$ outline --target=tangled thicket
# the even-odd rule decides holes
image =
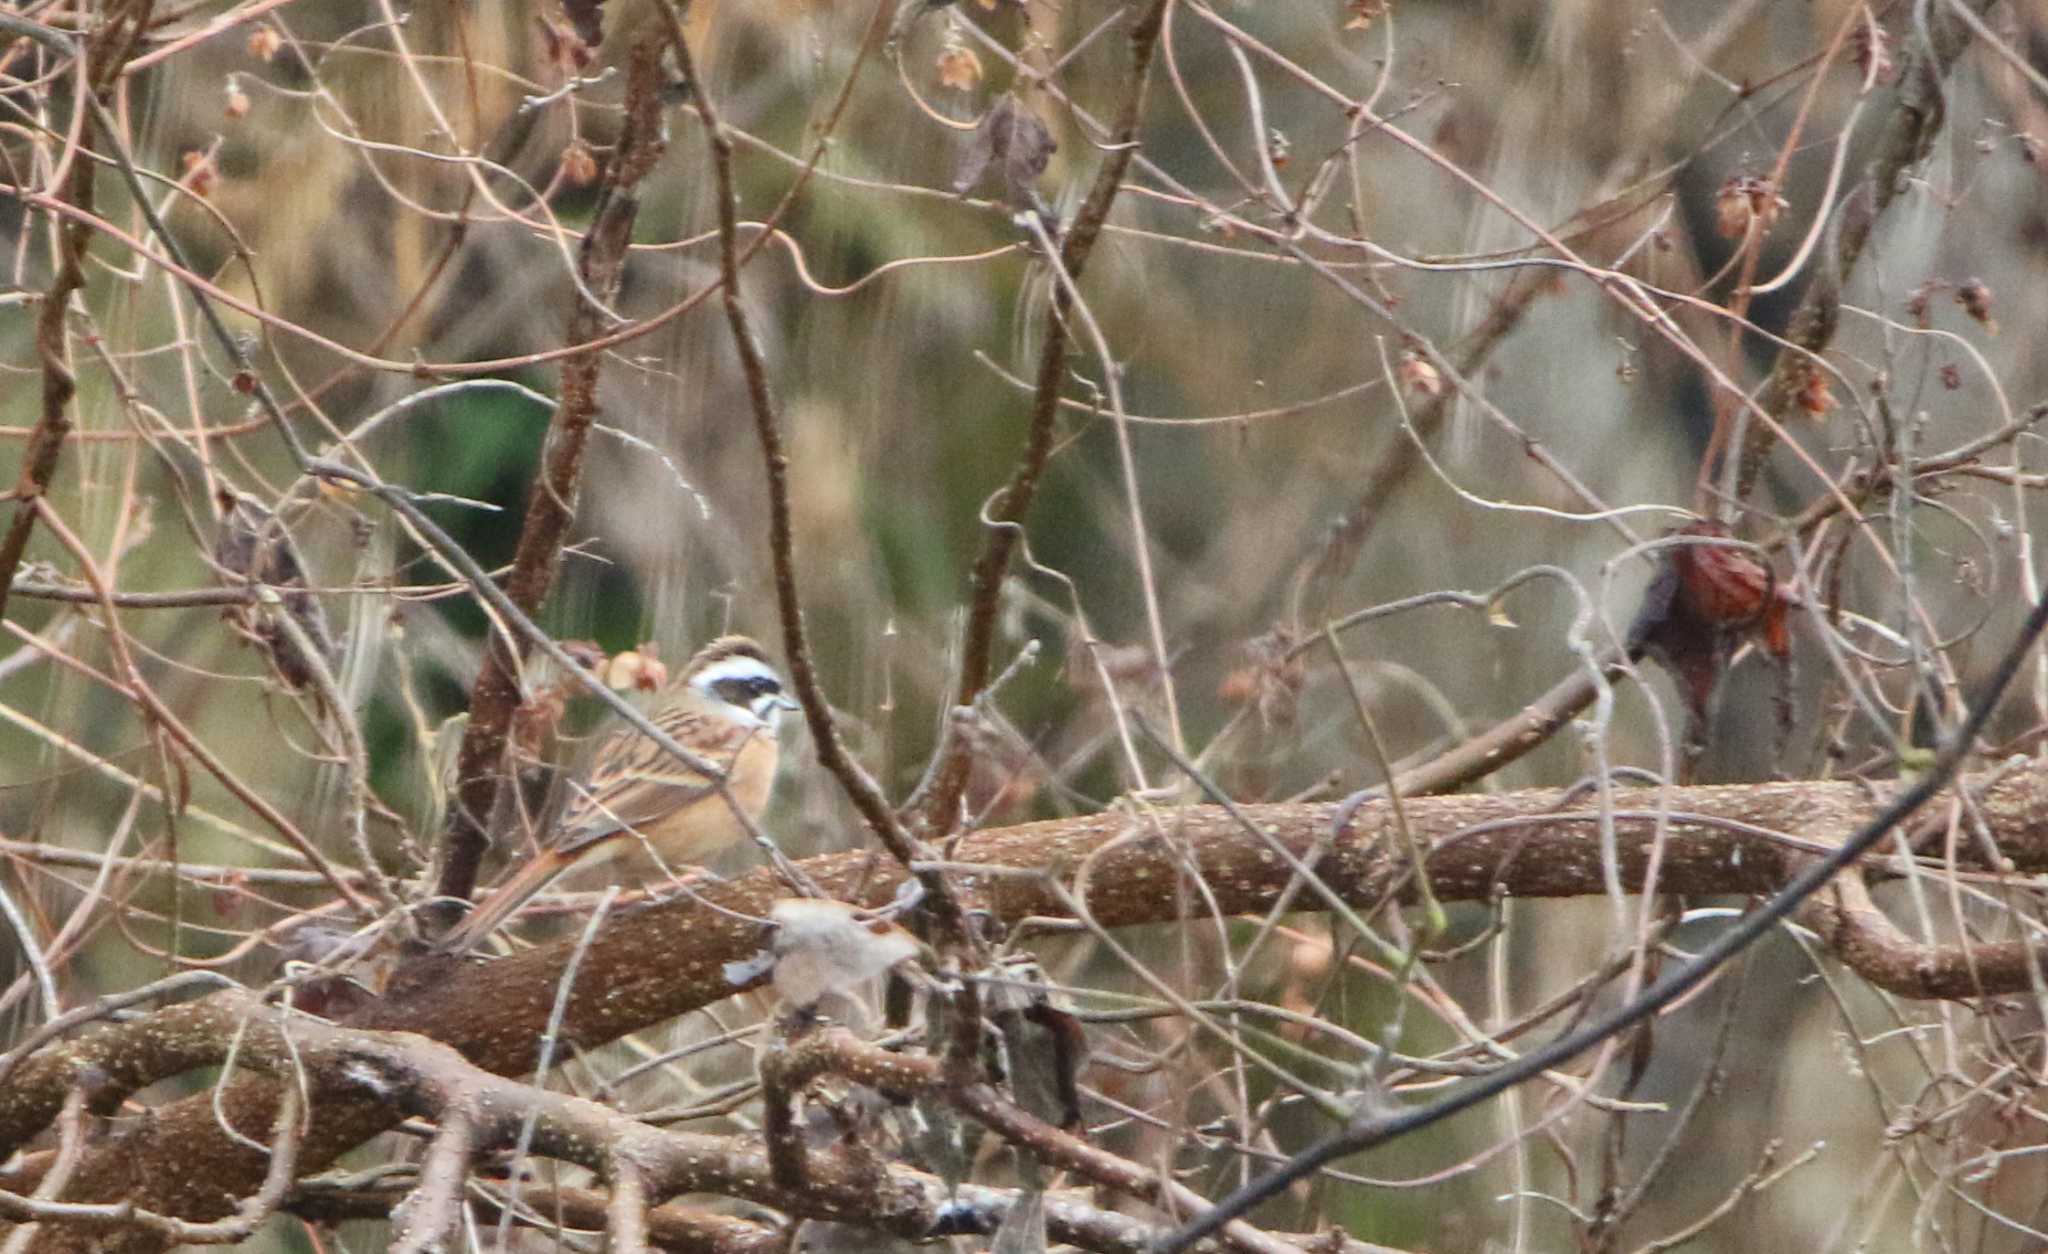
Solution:
[[[0,204],[10,245],[0,440],[20,452],[0,536],[1,836],[0,1253],[252,1242],[266,1248],[962,1249],[1041,1250],[2037,1249],[2046,1241],[2048,674],[2036,525],[2043,470],[2048,11],[2033,3],[1610,4],[789,3],[24,0],[0,7]],[[748,848],[680,886],[565,885],[479,955],[436,945],[450,918],[531,844],[589,738],[698,640],[735,628],[772,643],[804,708],[765,827],[779,856]]]

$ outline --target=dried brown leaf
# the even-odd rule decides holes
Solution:
[[[1989,334],[1997,335],[1998,325],[1992,313],[1993,297],[1992,291],[1982,279],[1973,277],[1957,287],[1955,298],[1957,303],[1962,306],[1967,315],[1984,326]]]
[[[1718,232],[1727,239],[1742,239],[1754,231],[1758,237],[1768,234],[1781,212],[1789,206],[1771,179],[1758,176],[1740,175],[1729,178],[1717,194],[1715,207]]]
[[[1390,6],[1388,0],[1346,0],[1345,8],[1346,18],[1342,29],[1350,30],[1367,28],[1377,19],[1385,14]]]
[[[975,132],[963,154],[954,181],[954,192],[964,195],[978,185],[992,165],[1001,169],[1004,181],[1005,202],[1017,208],[1033,207],[1037,202],[1036,180],[1043,174],[1057,145],[1044,123],[1012,91],[998,99]]]
[[[789,1008],[810,1008],[829,996],[854,996],[863,985],[920,953],[920,944],[908,931],[870,912],[840,901],[785,897],[773,905],[769,916],[776,929],[771,948],[774,958],[772,985]]]
[[[1417,351],[1411,349],[1403,353],[1396,366],[1396,377],[1406,391],[1413,395],[1435,397],[1441,395],[1444,389],[1441,373],[1435,365]]]
[[[569,144],[563,151],[560,164],[562,175],[566,181],[575,186],[585,186],[595,181],[599,173],[598,164],[588,145],[580,139]]]
[[[977,55],[964,44],[950,42],[940,50],[936,62],[936,71],[941,86],[961,91],[971,91],[978,87],[983,78],[983,66]]]
[[[291,536],[273,512],[252,497],[223,488],[218,497],[222,512],[214,547],[214,560],[231,581],[270,587],[280,592],[279,608],[293,620],[331,668],[339,663],[339,651],[320,602],[309,591],[305,567]],[[279,675],[294,689],[303,689],[312,682],[315,668],[288,631],[259,608],[238,606],[230,609],[227,616],[243,634],[265,651]]]
[[[1833,394],[1828,373],[1811,360],[1803,363],[1800,385],[1794,395],[1794,403],[1799,410],[1810,417],[1821,418],[1839,407],[1839,402]]]

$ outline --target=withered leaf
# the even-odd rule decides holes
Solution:
[[[1049,1124],[1068,1129],[1080,1127],[1082,1114],[1077,1076],[1089,1051],[1084,1027],[1074,1015],[1055,1004],[1047,989],[1029,974],[1015,982],[998,985],[990,990],[986,1007],[987,1017],[1000,1036],[1009,1087],[1018,1105]]]
[[[982,80],[983,68],[978,56],[967,45],[955,43],[942,49],[934,63],[941,86],[970,93]]]
[[[1732,644],[1723,633],[1689,613],[1680,593],[1681,577],[1674,562],[1663,562],[1646,590],[1628,636],[1629,651],[1645,653],[1671,674],[1686,702],[1690,716],[1696,722],[1704,719]]]
[[[774,960],[772,984],[785,1006],[792,1010],[819,1009],[842,1022],[857,1023],[867,1018],[866,995],[873,980],[919,954],[920,945],[912,934],[885,919],[847,903],[831,900],[787,898],[775,902],[769,914],[776,931],[770,945]]]
[[[1018,209],[1037,207],[1036,180],[1043,174],[1057,145],[1044,123],[1011,91],[998,99],[975,132],[963,154],[954,181],[954,191],[964,196],[980,183],[992,165],[999,165],[1003,177],[1005,202]]]
[[[573,26],[578,37],[593,48],[600,45],[603,39],[602,11],[605,0],[564,0],[563,11]]]
[[[1981,278],[1971,278],[1957,288],[1955,299],[1971,318],[1984,325],[1990,334],[1997,334],[1998,325],[1992,313],[1992,291]]]
[[[310,593],[304,564],[288,531],[272,512],[254,498],[223,487],[217,496],[222,512],[214,547],[214,560],[230,581],[269,587],[280,593],[279,608],[294,621],[331,669],[339,664],[340,654],[321,603]],[[311,683],[316,670],[291,633],[258,607],[239,606],[229,610],[230,620],[268,655],[277,672],[293,689],[303,689]]]
[[[1738,643],[1746,633],[1756,632],[1765,651],[1782,663],[1790,659],[1788,609],[1797,603],[1796,595],[1776,581],[1771,570],[1744,549],[1726,545],[1690,543],[1669,548],[1645,594],[1627,637],[1630,652],[1649,656],[1673,676],[1686,703],[1694,740],[1702,743],[1713,698]],[[1676,530],[1673,535],[1710,540],[1731,538],[1730,530],[1716,522],[1698,522]]]

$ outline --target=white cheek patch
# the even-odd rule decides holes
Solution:
[[[691,678],[690,685],[703,695],[732,709],[741,711],[756,724],[772,731],[776,726],[784,702],[780,677],[774,669],[756,658],[740,656],[723,659],[708,666]],[[732,702],[717,691],[718,684],[734,680],[763,680],[771,681],[775,686],[772,691],[764,692],[743,704]]]

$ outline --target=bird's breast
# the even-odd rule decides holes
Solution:
[[[779,755],[777,744],[771,733],[752,736],[731,759],[728,770],[726,795],[709,791],[666,818],[641,827],[641,834],[652,843],[662,859],[672,865],[701,863],[723,849],[748,837],[747,826],[735,811],[744,810],[748,818],[757,819],[767,805],[774,784]]]

